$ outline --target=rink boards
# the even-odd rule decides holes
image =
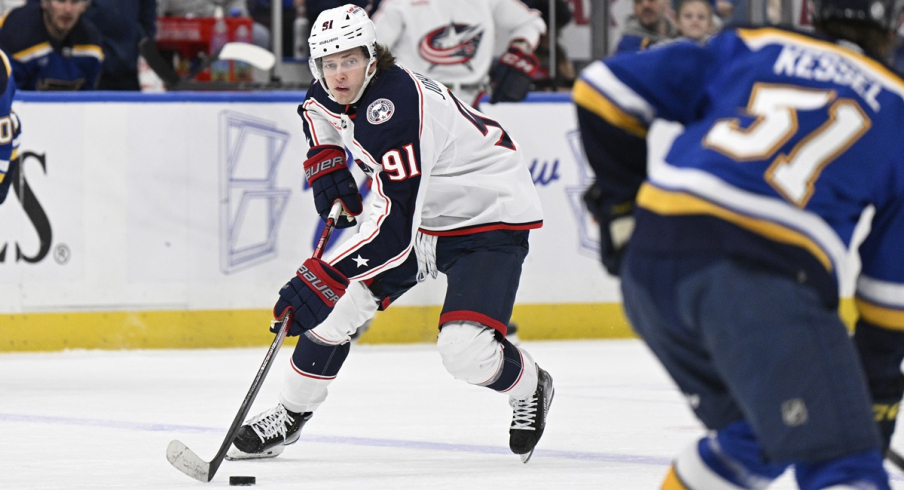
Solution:
[[[14,107],[24,124],[20,147],[24,171],[20,193],[0,208],[0,350],[54,350],[66,348],[202,347],[266,344],[271,338],[266,329],[277,290],[311,252],[319,226],[309,189],[303,189],[302,164],[307,147],[295,108],[303,93],[147,94],[96,93],[83,95],[22,93]],[[487,114],[499,120],[524,151],[543,202],[546,224],[531,235],[531,251],[526,262],[514,317],[526,338],[584,338],[631,335],[620,309],[617,281],[607,276],[596,259],[596,232],[578,199],[590,181],[577,139],[574,111],[566,95],[532,96],[528,103],[488,106]],[[377,318],[365,342],[432,342],[445,285],[441,279],[421,284]],[[348,231],[334,235],[333,243],[351,235]]]
[[[319,226],[309,189],[303,187],[302,164],[307,147],[296,109],[303,93],[88,94],[84,95],[21,93],[14,107],[24,124],[20,150],[24,172],[19,190],[0,209],[0,351],[143,348],[218,347],[264,345],[273,339],[266,329],[277,290],[312,251]],[[544,207],[544,227],[533,232],[513,318],[525,339],[619,338],[633,335],[620,309],[618,281],[605,273],[597,258],[597,231],[579,198],[592,179],[583,159],[573,107],[567,94],[534,94],[524,103],[483,106],[484,113],[500,122],[524,152]],[[440,278],[419,285],[377,318],[362,342],[433,342],[446,283]],[[351,235],[345,231],[334,235],[333,244]]]

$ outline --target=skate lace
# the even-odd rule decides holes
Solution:
[[[535,430],[534,423],[536,416],[538,399],[535,395],[525,400],[510,400],[510,404],[514,411],[511,429],[522,430]]]
[[[253,421],[250,425],[253,430],[261,439],[265,441],[270,439],[277,435],[284,438],[287,431],[287,426],[293,422],[292,418],[281,404],[259,415],[257,420]]]

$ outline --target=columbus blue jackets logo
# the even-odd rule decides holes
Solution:
[[[368,123],[369,122],[374,125],[381,124],[389,120],[393,115],[395,110],[394,105],[389,99],[381,98],[371,103],[366,110]]]
[[[481,25],[471,25],[450,23],[449,25],[436,29],[426,34],[419,43],[418,49],[422,58],[434,65],[445,65],[468,64],[475,55],[482,39],[483,31]]]

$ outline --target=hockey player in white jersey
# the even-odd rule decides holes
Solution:
[[[497,39],[507,39],[506,50],[493,70],[492,102],[524,100],[529,89],[532,77],[539,71],[540,65],[533,53],[546,26],[538,11],[530,9],[518,0],[384,0],[373,16],[379,42],[391,50],[405,67],[439,81],[449,87],[458,99],[476,107],[481,96],[490,88],[489,76],[496,51],[495,46]]]
[[[456,99],[445,86],[398,66],[389,50],[376,43],[374,25],[360,7],[350,5],[321,12],[310,34],[311,67],[316,79],[299,109],[310,148],[304,166],[318,213],[324,218],[335,201],[340,200],[348,216],[362,213],[361,196],[346,164],[346,149],[372,181],[373,202],[357,233],[322,260],[309,258],[280,292],[273,315],[294,314],[289,335],[300,335],[284,380],[277,407],[250,419],[241,429],[228,457],[234,459],[273,457],[299,438],[299,431],[326,398],[328,385],[335,379],[350,349],[349,337],[355,329],[421,281],[442,271],[448,278],[448,289],[439,322],[437,345],[445,368],[456,378],[506,394],[515,412],[510,427],[510,449],[527,462],[542,434],[553,393],[552,378],[523,350],[511,344],[505,337],[528,245],[528,232],[543,225],[538,195],[517,145],[499,124]],[[351,225],[347,215],[336,226]]]

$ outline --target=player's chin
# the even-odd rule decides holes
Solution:
[[[340,103],[345,104],[349,103],[351,99],[351,91],[347,89],[334,89],[333,94],[334,98]]]

